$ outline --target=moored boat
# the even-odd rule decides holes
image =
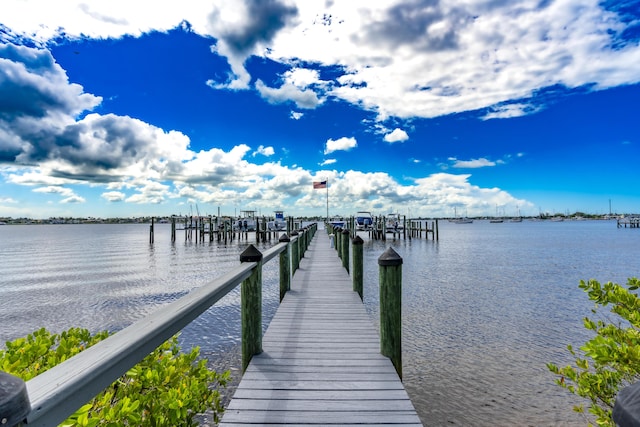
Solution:
[[[275,211],[275,220],[271,221],[268,222],[267,226],[269,230],[274,231],[281,231],[286,229],[286,222],[284,218],[284,212],[282,211]]]
[[[387,232],[395,232],[403,229],[403,223],[402,223],[400,215],[397,213],[391,213],[387,215],[386,220],[386,228]]]
[[[373,218],[370,212],[364,211],[360,211],[356,213],[355,219],[356,229],[359,230],[366,230],[372,227],[373,222]]]

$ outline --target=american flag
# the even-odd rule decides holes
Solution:
[[[313,189],[322,189],[327,187],[327,182],[325,179],[324,181],[314,182],[313,183]]]

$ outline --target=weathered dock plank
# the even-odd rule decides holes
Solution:
[[[370,425],[422,426],[421,422],[390,360],[380,354],[380,342],[379,337],[357,293],[352,291],[352,281],[324,232],[319,230],[294,275],[291,285],[263,338],[263,352],[253,357],[219,425],[225,427],[244,425],[285,425],[289,426]]]

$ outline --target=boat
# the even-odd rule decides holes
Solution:
[[[344,218],[337,216],[333,216],[328,222],[335,227],[338,227],[345,228],[346,224],[346,222],[344,219]]]
[[[465,217],[460,217],[462,218],[457,218],[451,221],[452,222],[458,224],[468,224],[473,223],[473,219],[472,219]]]
[[[473,223],[473,220],[465,216],[466,217],[457,217],[457,210],[454,206],[454,218],[449,220],[450,222],[458,224],[468,224]]]
[[[387,232],[396,232],[403,229],[403,223],[401,217],[398,213],[391,213],[386,216],[386,228]]]
[[[267,225],[268,229],[271,231],[281,231],[286,230],[286,222],[284,218],[284,212],[282,211],[275,211],[275,220],[273,221],[269,221]]]
[[[510,222],[515,222],[513,223],[522,222],[522,216],[521,216],[519,208],[517,210],[517,216],[514,217],[510,219]]]
[[[499,217],[498,214],[498,207],[496,204],[496,216],[492,219],[490,219],[489,223],[502,223],[504,222],[503,218]]]
[[[356,213],[355,220],[356,230],[367,230],[372,227],[373,222],[373,218],[370,212],[364,211],[360,211]]]
[[[242,210],[241,213],[241,217],[238,217],[236,221],[234,221],[233,228],[237,231],[256,231],[256,227],[257,221],[255,217],[255,212],[257,211],[251,210]]]

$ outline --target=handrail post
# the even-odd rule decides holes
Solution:
[[[339,258],[342,259],[342,228],[338,227],[337,226],[335,230],[336,244],[336,250]]]
[[[292,242],[291,247],[292,251],[291,258],[291,271],[293,275],[298,268],[299,264],[298,243],[299,237],[299,233],[295,230],[291,232],[291,238]]]
[[[31,409],[26,383],[21,379],[6,372],[0,371],[0,425],[4,426],[13,427],[21,424],[25,420]]]
[[[306,247],[307,233],[308,231],[306,227],[302,227],[300,235],[299,238],[299,256],[301,260],[303,258],[306,251]]]
[[[378,259],[379,268],[380,304],[380,328],[381,354],[390,358],[401,380],[402,378],[402,348],[401,344],[402,326],[401,317],[402,273],[402,266],[403,260],[390,246]]]
[[[622,427],[636,427],[640,426],[640,382],[636,382],[619,390],[615,402],[612,412],[612,417],[617,426]]]
[[[251,244],[240,255],[240,262],[258,262],[257,266],[253,271],[250,277],[244,280],[241,285],[241,315],[242,337],[242,372],[246,370],[253,355],[260,354],[262,349],[262,253]]]
[[[349,253],[349,249],[350,233],[348,229],[346,229],[342,231],[342,262],[343,267],[349,272],[349,260],[350,262]]]
[[[286,293],[286,292],[290,290],[291,277],[290,270],[290,258],[289,253],[291,245],[291,240],[287,234],[283,234],[279,239],[279,243],[287,243],[287,248],[280,253],[279,262],[280,284],[280,302],[282,301]]]
[[[352,275],[353,281],[353,290],[359,294],[361,300],[363,300],[363,245],[364,241],[361,237],[356,235],[356,237],[352,240],[353,256],[353,271]]]

